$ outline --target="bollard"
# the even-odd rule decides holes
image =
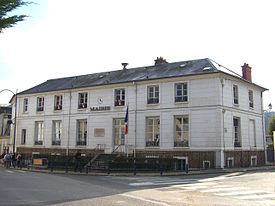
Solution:
[[[110,161],[108,161],[107,169],[107,173],[109,176],[110,172]]]
[[[137,170],[136,165],[136,160],[134,160],[134,176],[136,176],[136,168]]]

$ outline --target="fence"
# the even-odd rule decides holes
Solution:
[[[30,169],[35,168],[43,169],[53,171],[78,172],[83,172],[87,173],[94,172],[103,172],[109,174],[113,172],[129,172],[135,174],[139,173],[154,172],[160,173],[161,175],[165,172],[170,172],[175,171],[176,159],[145,158],[136,158],[118,157],[110,155],[104,155],[103,157],[99,157],[95,159],[94,156],[83,156],[79,159],[77,159],[73,156],[51,155],[34,155],[30,156],[23,157],[20,167],[25,167]],[[188,164],[182,171],[188,173]]]

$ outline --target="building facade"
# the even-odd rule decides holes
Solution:
[[[266,89],[251,82],[251,69],[246,63],[243,67],[243,77],[235,75],[219,70],[215,63],[208,59],[204,59],[172,63],[168,63],[160,57],[153,66],[128,69],[124,67],[122,70],[65,78],[49,80],[17,95],[17,116],[16,149],[22,153],[50,153],[71,154],[81,149],[84,154],[99,151],[107,153],[120,152],[137,157],[160,158],[171,158],[179,160],[177,167],[187,164],[192,168],[216,168],[263,165],[265,161],[265,144],[263,127],[262,94]],[[128,134],[125,136],[124,123],[127,106],[128,108]]]
[[[10,151],[12,151],[12,145],[10,135],[11,137],[10,129],[12,112],[12,108],[9,106],[0,106],[0,154],[6,153]]]

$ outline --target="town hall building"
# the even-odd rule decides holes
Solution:
[[[263,125],[262,94],[266,89],[251,82],[251,67],[247,64],[242,65],[242,77],[228,70],[209,59],[202,59],[169,63],[161,57],[156,59],[154,65],[135,68],[127,68],[127,64],[120,70],[70,77],[49,80],[34,87],[17,94],[16,98],[12,98],[13,107],[17,104],[16,125],[16,151],[25,154],[37,153],[44,154],[58,153],[64,155],[70,155],[79,150],[83,153],[93,153],[100,152],[107,153],[117,152],[136,157],[174,158],[180,163],[189,164],[189,168],[216,168],[250,166],[265,165],[265,142]],[[128,132],[125,136],[125,116],[128,107]]]

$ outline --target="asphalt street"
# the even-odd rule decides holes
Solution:
[[[62,206],[75,205],[80,206],[85,205],[106,206],[110,205],[119,206],[157,206],[155,205],[168,206],[197,205],[263,205],[275,205],[275,170],[248,172],[238,172],[223,174],[210,174],[167,177],[168,176],[109,176],[73,175],[42,173],[0,168],[0,205],[6,206],[33,205],[51,205]]]

